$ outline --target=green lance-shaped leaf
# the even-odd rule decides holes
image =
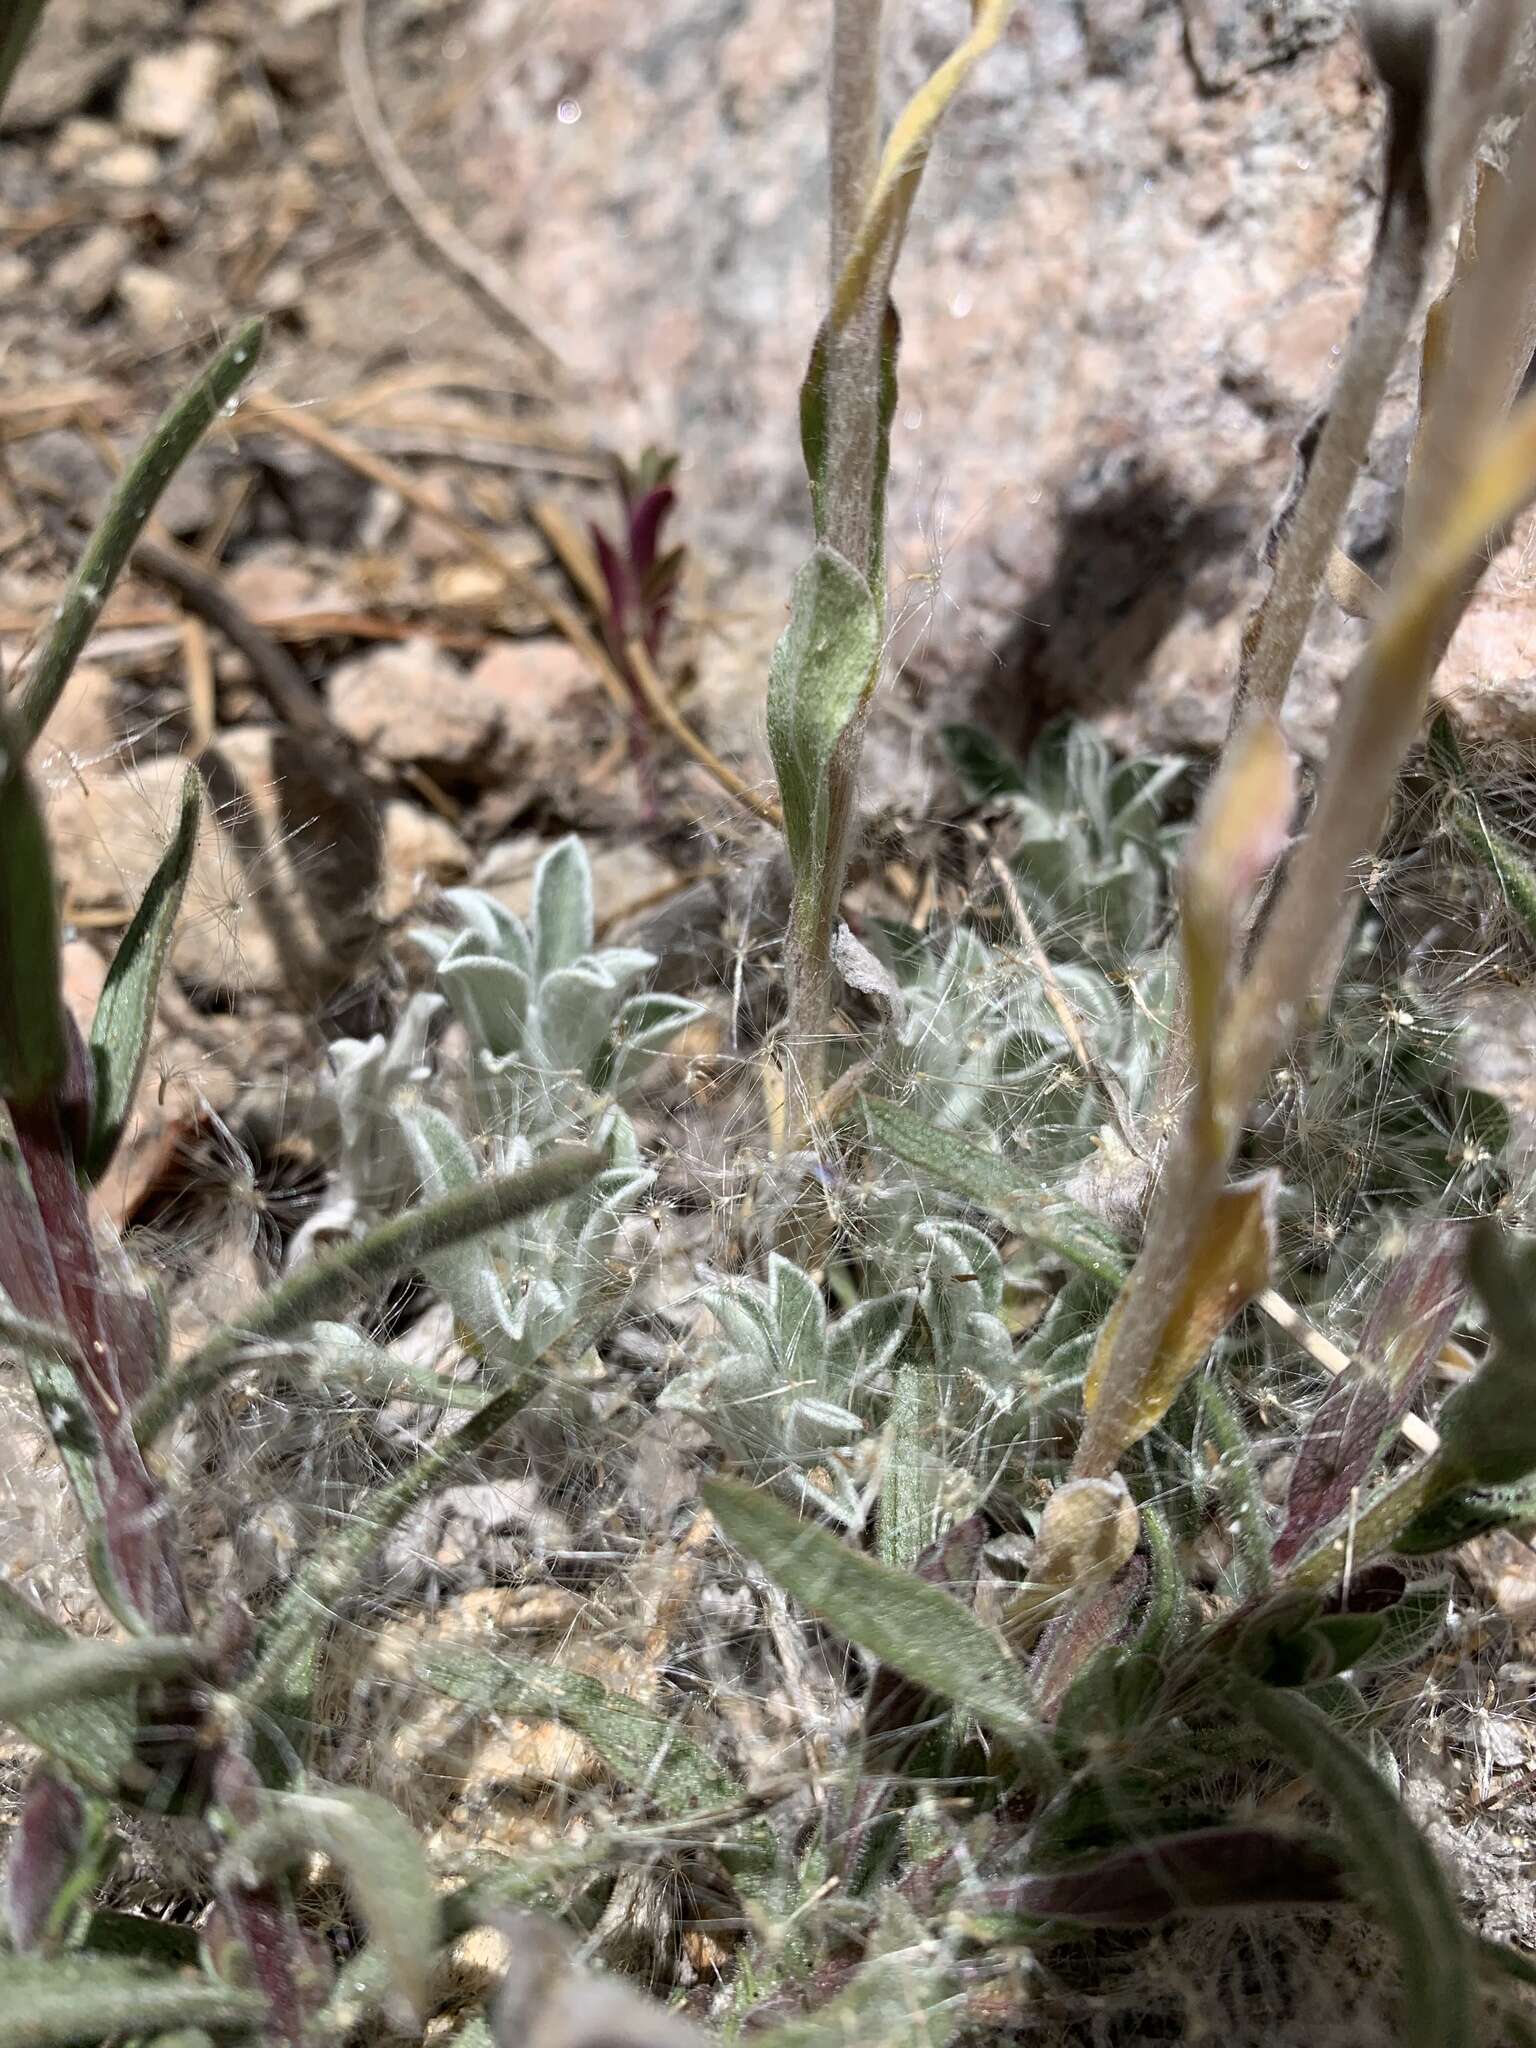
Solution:
[[[881,1486],[877,1530],[881,1561],[893,1569],[909,1572],[932,1539],[938,1491],[933,1464],[933,1450],[940,1425],[932,1365],[913,1357],[896,1366],[889,1418],[885,1467]]]
[[[356,1507],[344,1528],[306,1561],[265,1628],[255,1666],[240,1688],[241,1696],[263,1709],[296,1709],[309,1689],[320,1643],[341,1602],[355,1592],[373,1550],[424,1496],[462,1466],[461,1462],[484,1446],[524,1404],[533,1384],[531,1375],[523,1375],[516,1383],[495,1393],[450,1436],[437,1442],[388,1485],[377,1490]]]
[[[1437,1222],[1414,1234],[1408,1249],[1395,1261],[1372,1308],[1353,1363],[1324,1396],[1299,1447],[1288,1488],[1286,1519],[1273,1547],[1273,1564],[1282,1569],[1350,1505],[1351,1497],[1371,1469],[1384,1433],[1403,1416],[1455,1324],[1464,1291],[1462,1271],[1465,1230],[1461,1224]]]
[[[392,1992],[390,2016],[408,2027],[424,2019],[439,1928],[439,1901],[415,1831],[403,1815],[383,1799],[360,1790],[330,1787],[270,1795],[260,1816],[231,1840],[224,1859],[228,1880],[250,1890],[317,1851],[327,1857],[341,1876],[366,1930],[369,1946],[386,1960]]]
[[[883,587],[884,568],[885,506],[890,460],[890,434],[898,393],[898,360],[902,327],[895,306],[888,299],[881,329],[880,370],[870,528],[871,543],[868,579],[871,590],[878,595]],[[836,542],[826,531],[827,467],[829,458],[828,375],[830,318],[819,327],[799,396],[802,451],[811,493],[814,528],[818,542]]]
[[[1236,1704],[1245,1718],[1258,1724],[1282,1754],[1317,1785],[1336,1813],[1345,1842],[1398,1944],[1403,1988],[1404,2048],[1476,2048],[1475,1973],[1472,1951],[1454,1897],[1428,1843],[1393,1792],[1360,1753],[1331,1724],[1325,1714],[1305,1698],[1235,1674],[1231,1680]]]
[[[45,1646],[40,1644],[10,1651],[0,1671],[0,1719],[17,1725],[61,1706],[74,1707],[87,1700],[110,1698],[142,1683],[182,1675],[198,1661],[198,1646],[184,1638],[145,1636],[125,1641],[73,1641]]]
[[[736,1807],[742,1800],[742,1784],[667,1718],[605,1687],[593,1677],[501,1651],[424,1646],[411,1660],[411,1676],[453,1699],[481,1710],[556,1719],[588,1740],[619,1779],[646,1792],[659,1812],[672,1819]]]
[[[142,1070],[154,1020],[159,982],[192,863],[201,815],[201,782],[195,769],[188,769],[183,781],[177,829],[114,955],[91,1026],[89,1041],[95,1076],[95,1098],[85,1164],[86,1175],[93,1183],[104,1173],[118,1147]]]
[[[594,900],[591,870],[582,842],[571,835],[551,848],[539,861],[534,882],[533,926],[536,974],[541,979],[591,952],[594,941]]]
[[[1448,799],[1447,824],[1463,851],[1491,873],[1499,885],[1509,907],[1532,936],[1536,938],[1536,870],[1514,843],[1489,820],[1473,789],[1448,715],[1442,711],[1431,723],[1426,750],[1429,763],[1445,783]]]
[[[1536,1523],[1536,1483],[1528,1479],[1514,1487],[1495,1489],[1468,1488],[1448,1494],[1409,1521],[1396,1538],[1393,1548],[1402,1556],[1427,1556],[1459,1548],[1479,1536],[1508,1528],[1526,1528]]]
[[[82,1785],[105,1794],[116,1790],[133,1749],[133,1722],[127,1701],[113,1695],[59,1699],[34,1710],[13,1710],[8,1717],[15,1730],[66,1769]],[[18,1654],[24,1656],[40,1648],[57,1653],[69,1649],[76,1640],[28,1601],[19,1591],[0,1578],[0,1669],[5,1669]]]
[[[60,974],[60,941],[52,869],[42,812],[25,767],[24,727],[14,708],[8,709],[0,692],[0,1099],[24,1109],[38,1104],[60,1084],[69,1062]]]
[[[368,1235],[307,1266],[249,1310],[241,1322],[222,1329],[150,1394],[134,1421],[140,1442],[147,1445],[182,1408],[243,1367],[252,1344],[289,1335],[317,1321],[331,1319],[356,1295],[467,1240],[575,1194],[597,1177],[608,1161],[593,1148],[575,1147],[558,1151],[519,1172],[451,1193],[440,1201],[379,1226]]]
[[[168,409],[119,480],[59,606],[56,622],[29,674],[15,711],[24,751],[36,741],[57,702],[104,605],[165,488],[211,424],[234,398],[255,367],[264,337],[260,319],[245,322],[193,385]]]
[[[819,545],[798,573],[794,584],[790,621],[771,659],[767,698],[768,738],[783,805],[786,837],[798,887],[810,888],[817,883],[827,853],[829,773],[839,741],[857,715],[874,678],[879,655],[879,625],[876,606],[864,576],[835,550]]]
[[[998,1731],[1034,1747],[1041,1738],[1024,1673],[991,1631],[941,1589],[854,1551],[818,1525],[800,1520],[764,1493],[738,1482],[718,1479],[705,1484],[705,1501],[726,1535],[762,1565],[777,1584],[852,1641],[926,1689],[970,1711]]]
[[[1442,1443],[1438,1461],[1464,1484],[1480,1487],[1512,1486],[1536,1470],[1536,1269],[1536,1243],[1513,1244],[1490,1221],[1473,1232],[1469,1260],[1471,1279],[1488,1310],[1495,1345],[1478,1370],[1445,1400],[1438,1419]]]
[[[46,4],[46,0],[12,0],[5,15],[0,21],[0,110],[3,105],[16,71]]]
[[[934,1127],[896,1103],[872,1097],[862,1104],[873,1142],[954,1195],[989,1214],[1006,1227],[1117,1289],[1123,1283],[1130,1266],[1123,1248],[1088,1211],[1017,1174],[1007,1162],[979,1149],[974,1139]]]
[[[140,2038],[157,2030],[198,2026],[220,2033],[255,2030],[263,2015],[263,2002],[250,1992],[113,1958],[77,1954],[50,1958],[0,1956],[0,2048],[72,2048],[72,2044],[96,2044],[105,2039]]]

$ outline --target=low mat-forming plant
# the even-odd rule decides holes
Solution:
[[[88,1211],[136,1084],[199,815],[197,776],[83,1043],[61,1001],[53,878],[25,761],[160,485],[251,369],[260,336],[241,331],[131,466],[0,732],[0,1343],[28,1372],[79,1508],[108,1635],[76,1640],[13,1589],[0,1590],[0,1711],[39,1752],[8,1853],[0,2043],[319,2043],[415,2029],[436,2009],[441,1958],[468,1929],[494,1929],[506,1967],[459,2041],[677,2044],[685,2023],[619,1982],[570,1969],[547,1911],[596,1940],[644,1849],[717,1944],[697,2003],[728,2032],[775,2043],[1059,2040],[1111,1982],[1131,2008],[1091,2038],[1134,2041],[1159,1931],[1213,1913],[1251,1916],[1255,1978],[1280,1973],[1264,1930],[1363,1908],[1390,1936],[1399,1999],[1391,2037],[1424,2048],[1531,2040],[1529,1959],[1475,1935],[1396,1789],[1375,1711],[1445,1630],[1451,1580],[1431,1562],[1475,1534],[1536,1523],[1536,1257],[1487,1216],[1510,1196],[1499,1114],[1457,1075],[1452,1008],[1393,954],[1355,888],[1423,723],[1427,685],[1489,551],[1536,492],[1536,401],[1518,398],[1536,300],[1536,134],[1514,0],[1362,10],[1389,109],[1382,225],[1357,329],[1270,544],[1271,584],[1247,631],[1232,742],[1193,812],[1183,763],[1114,760],[1090,732],[1059,728],[1021,765],[960,729],[946,743],[996,837],[975,897],[924,928],[841,915],[860,746],[883,641],[884,482],[899,333],[888,289],[934,123],[1009,12],[979,0],[971,33],[878,144],[878,5],[836,0],[831,98],[832,299],[801,398],[816,535],[770,684],[769,722],[794,888],[777,1103],[809,1171],[763,1267],[708,1273],[645,1400],[699,1424],[728,1465],[703,1491],[767,1624],[642,1696],[496,1641],[413,1637],[411,1680],[467,1714],[552,1719],[583,1739],[626,1799],[623,1816],[444,1888],[402,1814],[372,1790],[326,1779],[325,1701],[350,1680],[344,1622],[391,1532],[610,1340],[632,1278],[624,1231],[656,1186],[641,1083],[699,1006],[644,990],[650,954],[598,944],[589,863],[575,840],[545,855],[526,919],[465,890],[411,943],[430,973],[385,1036],[331,1047],[332,1183],[273,1291],[172,1365],[160,1306]],[[403,1399],[437,1420],[262,1600],[191,1588],[167,1443],[210,1419],[238,1375],[254,1400],[297,1382],[365,1417]],[[1477,190],[1447,292],[1432,311],[1400,560],[1380,593],[1335,540],[1376,409],[1474,158]],[[1278,717],[1308,620],[1324,591],[1372,621],[1306,814]],[[402,1273],[446,1303],[465,1367],[449,1379],[401,1364],[369,1313]],[[1451,838],[1519,904],[1520,850],[1490,831],[1444,733],[1429,756]],[[170,1922],[110,1902],[113,1858],[152,1822],[175,1845],[188,1914]],[[811,1769],[765,1773],[730,1700],[783,1682]],[[1299,1346],[1314,1380],[1276,1389],[1277,1345]],[[1265,2006],[1245,2038],[1284,2039],[1285,2015]],[[319,1907],[326,1872],[348,1896],[343,1915]]]

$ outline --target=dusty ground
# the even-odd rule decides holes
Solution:
[[[138,885],[157,857],[181,755],[196,751],[224,777],[221,821],[208,830],[134,1140],[105,1204],[121,1223],[158,1214],[189,1158],[217,1152],[224,1119],[281,1097],[326,1029],[366,1024],[378,985],[377,923],[402,923],[424,887],[471,876],[518,899],[540,842],[573,825],[591,837],[610,923],[678,913],[672,932],[712,957],[732,870],[767,853],[767,835],[662,738],[636,774],[624,718],[537,595],[579,605],[549,552],[550,517],[615,519],[606,458],[654,443],[681,455],[673,533],[690,550],[682,600],[662,665],[690,719],[754,785],[765,786],[762,676],[808,527],[793,404],[822,289],[821,0],[675,0],[648,10],[605,0],[375,0],[370,4],[54,0],[0,141],[0,651],[8,667],[36,635],[120,453],[240,315],[264,310],[270,339],[256,388],[342,436],[340,458],[256,403],[220,427],[166,502],[165,523],[299,666],[369,789],[315,761],[276,723],[252,665],[161,583],[132,577],[114,600],[43,765],[72,920],[71,991],[86,1010]],[[873,725],[871,788],[909,819],[947,807],[933,725],[967,713],[1018,742],[1063,708],[1093,712],[1119,741],[1204,747],[1217,739],[1260,535],[1353,306],[1371,231],[1377,111],[1337,4],[1035,0],[956,111],[926,182],[900,292],[906,332],[893,487],[894,675]],[[1531,1942],[1529,1792],[1514,1792],[1530,1743],[1529,1555],[1495,1558],[1420,1740],[1422,1792],[1495,1932]],[[1536,637],[1516,555],[1498,569],[1451,658],[1449,689],[1480,731],[1529,737],[1536,723]],[[368,85],[337,56],[344,23],[361,18],[384,128],[450,231],[422,240],[359,134]],[[5,1464],[0,1536],[13,1569],[42,1563],[57,1492],[24,1445]],[[918,0],[892,37],[893,100],[958,33],[963,8]],[[1367,563],[1386,541],[1401,434],[1388,431],[1355,515],[1352,550]],[[1296,724],[1317,732],[1355,628],[1333,625],[1308,659]],[[338,962],[334,916],[379,880],[380,908]],[[490,261],[494,306],[443,253],[455,232]],[[381,456],[415,495],[359,472]],[[233,1292],[258,1275],[237,1260],[221,1276]],[[383,851],[357,821],[374,808]]]

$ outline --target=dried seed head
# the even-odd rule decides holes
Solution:
[[[1080,1590],[1107,1580],[1131,1558],[1139,1538],[1139,1514],[1122,1477],[1116,1474],[1107,1479],[1070,1480],[1057,1489],[1046,1503],[1030,1569],[1033,1584]]]

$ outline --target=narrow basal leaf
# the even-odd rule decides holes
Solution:
[[[858,712],[874,676],[879,656],[878,613],[867,582],[855,567],[831,549],[820,545],[796,575],[788,627],[777,644],[770,664],[767,700],[768,739],[783,806],[786,838],[797,879],[816,875],[824,855],[827,825],[827,778],[838,742]]]
[[[114,955],[90,1029],[89,1045],[96,1079],[91,1129],[84,1167],[89,1181],[99,1180],[116,1152],[141,1074],[154,1021],[159,981],[190,871],[201,817],[201,781],[195,769],[188,769],[183,781],[176,834],[149,882],[135,914]]]
[[[705,1500],[726,1535],[760,1563],[783,1589],[855,1643],[928,1690],[963,1707],[1004,1734],[1035,1744],[1040,1734],[1023,1674],[996,1636],[946,1593],[914,1576],[894,1570],[854,1550],[814,1523],[801,1521],[766,1494],[733,1480],[715,1479],[704,1486]]]
[[[23,752],[34,743],[52,712],[110,593],[165,488],[214,420],[225,410],[253,371],[262,347],[264,323],[258,319],[246,321],[188,390],[166,411],[118,482],[58,608],[57,620],[28,676],[15,712]]]
[[[259,1819],[232,1838],[225,1859],[234,1881],[249,1891],[261,1877],[276,1876],[316,1851],[327,1857],[341,1877],[365,1929],[369,1945],[386,1960],[393,1989],[392,2015],[402,2026],[420,2025],[427,2013],[431,1974],[438,1942],[439,1907],[435,1888],[414,1828],[388,1801],[364,1791],[330,1787],[272,1795]]]
[[[25,767],[24,728],[14,709],[8,710],[0,692],[0,1099],[26,1109],[36,1105],[60,1085],[69,1064],[60,976],[60,942],[52,868],[41,809]]]
[[[1241,1309],[1268,1285],[1274,1250],[1274,1206],[1279,1177],[1266,1173],[1224,1190],[1213,1205],[1210,1221],[1195,1250],[1156,1351],[1119,1424],[1122,1451],[1143,1436],[1164,1415],[1187,1378],[1202,1364],[1215,1342]],[[1091,1413],[1102,1395],[1104,1374],[1124,1304],[1124,1295],[1113,1307],[1096,1343],[1085,1387],[1085,1406]]]
[[[583,1146],[559,1150],[521,1171],[451,1193],[438,1202],[382,1224],[358,1242],[340,1248],[299,1271],[248,1310],[240,1323],[226,1326],[151,1393],[134,1419],[140,1443],[147,1445],[186,1404],[197,1400],[223,1379],[241,1370],[251,1344],[291,1334],[314,1322],[331,1319],[358,1294],[443,1253],[458,1244],[573,1195],[594,1180],[607,1164],[603,1153]]]
[[[133,1720],[127,1701],[112,1697],[90,1697],[53,1702],[37,1711],[12,1712],[10,1722],[23,1737],[58,1762],[82,1785],[105,1794],[116,1790],[133,1748]],[[76,1640],[0,1577],[0,1672],[18,1655],[25,1656],[41,1647],[53,1653],[69,1649]]]
[[[1469,1263],[1472,1280],[1487,1308],[1494,1339],[1493,1348],[1477,1370],[1447,1398],[1440,1409],[1441,1462],[1465,1484],[1483,1488],[1513,1486],[1536,1470],[1536,1242],[1507,1239],[1495,1224],[1484,1221],[1472,1234]]]
[[[0,110],[3,105],[13,78],[46,4],[46,0],[13,0],[0,24]]]
[[[180,1975],[114,1958],[78,1954],[47,1958],[0,1956],[0,2048],[72,2048],[72,2044],[98,2044],[106,2039],[139,2038],[154,2030],[195,2026],[222,2032],[254,2030],[263,2018],[263,2003],[256,1995],[189,1975]]]
[[[1347,1507],[1375,1460],[1385,1432],[1403,1415],[1450,1335],[1463,1297],[1462,1259],[1466,1233],[1462,1225],[1438,1223],[1416,1234],[1390,1269],[1360,1340],[1357,1359],[1325,1394],[1299,1447],[1288,1490],[1286,1520],[1273,1546],[1273,1563],[1283,1569]]]
[[[1231,1681],[1238,1710],[1261,1727],[1279,1751],[1317,1785],[1334,1809],[1350,1856],[1397,1943],[1403,1988],[1403,2048],[1476,2048],[1475,1971],[1470,1944],[1453,1894],[1427,1840],[1398,1799],[1365,1758],[1332,1725],[1325,1714],[1304,1697],[1234,1674]]]
[[[10,1650],[0,1670],[0,1719],[18,1726],[58,1707],[72,1708],[87,1700],[107,1699],[144,1683],[182,1675],[194,1668],[199,1656],[198,1646],[187,1639],[146,1636],[123,1641],[69,1641],[45,1647],[40,1645]]]
[[[1348,1896],[1344,1867],[1336,1851],[1321,1839],[1257,1827],[1237,1826],[1190,1830],[1116,1852],[1085,1865],[986,1886],[962,1895],[961,1905],[971,1913],[997,1914],[1105,1927],[1151,1926],[1185,1913],[1250,1911],[1336,1902]]]
[[[892,127],[863,216],[836,287],[831,319],[834,329],[844,325],[863,299],[878,263],[893,266],[939,120],[977,62],[999,41],[1012,10],[1012,0],[975,0],[970,33],[911,98]]]
[[[622,1782],[644,1789],[660,1812],[676,1820],[701,1811],[730,1809],[741,1803],[742,1784],[682,1732],[675,1721],[608,1688],[591,1676],[500,1650],[424,1646],[412,1660],[411,1675],[447,1696],[484,1711],[556,1719],[588,1740]]]
[[[1090,1212],[1017,1174],[1006,1161],[980,1149],[973,1138],[934,1127],[896,1103],[870,1097],[861,1104],[873,1141],[905,1164],[929,1177],[941,1188],[989,1214],[1015,1234],[1029,1239],[1114,1288],[1121,1285],[1129,1268],[1124,1250]]]

